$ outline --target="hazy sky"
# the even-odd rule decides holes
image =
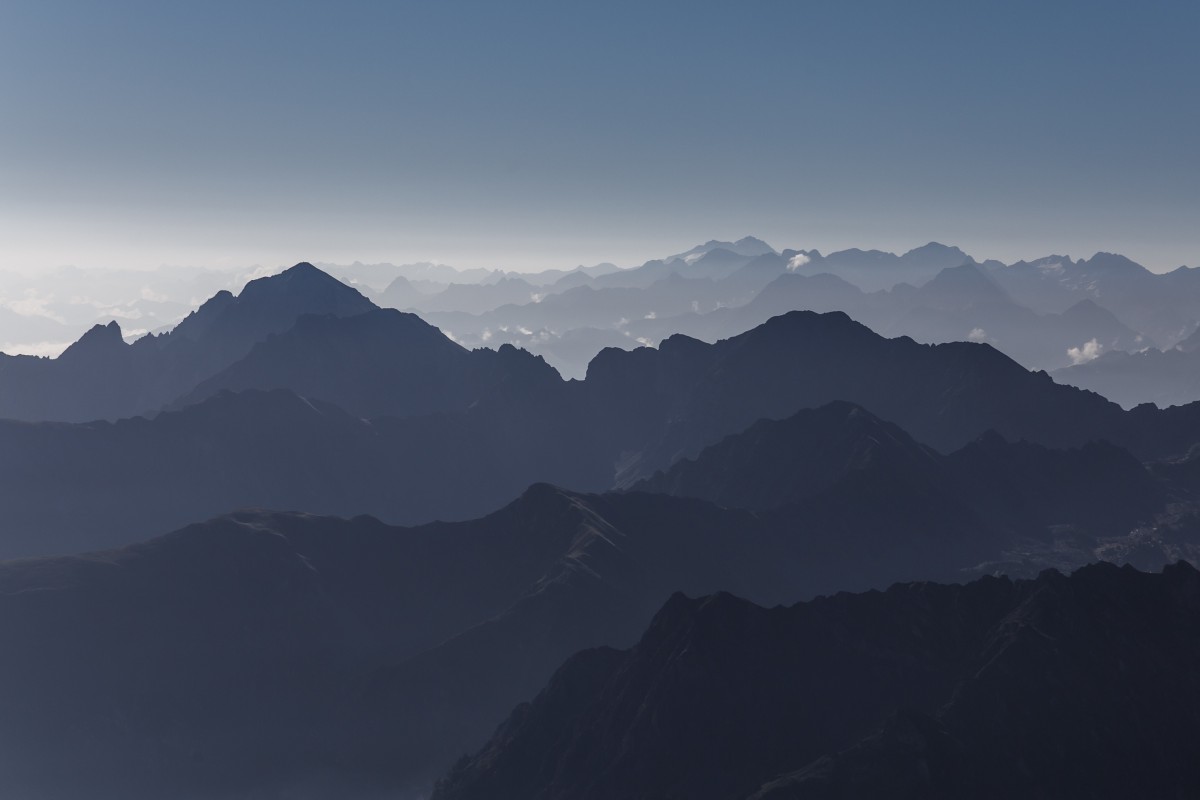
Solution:
[[[757,235],[780,247],[907,249],[933,239],[959,245],[976,256],[1013,259],[1057,252],[1083,257],[1097,250],[1121,251],[1157,270],[1200,262],[1200,3],[1090,2],[569,2],[72,2],[0,0],[0,267],[284,264],[299,261],[439,260],[461,266],[541,267],[612,261],[631,264],[709,239]]]

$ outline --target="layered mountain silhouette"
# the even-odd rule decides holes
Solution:
[[[592,649],[569,659],[532,703],[518,707],[482,751],[456,765],[434,794],[438,800],[669,797],[708,798],[1085,797],[1185,796],[1200,777],[1192,751],[1200,742],[1200,695],[1190,674],[1199,652],[1200,574],[1182,562],[1155,575],[1105,565],[1089,566],[1068,577],[1052,571],[1028,581],[989,578],[963,586],[908,584],[865,595],[842,594],[786,608],[765,609],[725,593],[695,600],[677,594],[663,607],[635,647],[627,651]]]
[[[1195,348],[1195,333],[1174,348],[1164,351],[1150,348],[1134,353],[1117,351],[1101,352],[1092,360],[1055,371],[1053,375],[1057,381],[1099,393],[1128,409],[1143,403],[1153,403],[1160,407],[1188,404],[1200,399],[1200,351]]]
[[[879,470],[892,476],[919,475],[926,481],[945,481],[948,477],[937,452],[919,444],[898,427],[877,418],[858,406],[840,401],[815,409],[802,411],[784,420],[759,420],[743,432],[725,438],[702,451],[696,459],[684,459],[633,486],[633,490],[704,499],[721,506],[757,510],[772,509],[818,495],[859,470]]]
[[[539,485],[503,511],[477,522],[394,530],[366,517],[348,521],[295,515],[239,514],[119,551],[67,558],[18,561],[0,566],[0,625],[9,643],[0,659],[1,742],[0,784],[38,797],[87,791],[90,797],[157,797],[193,793],[208,796],[329,783],[336,787],[429,781],[461,751],[479,745],[510,705],[533,693],[560,660],[579,648],[606,642],[630,643],[673,584],[697,590],[726,583],[745,513],[723,512],[693,501],[647,496],[587,498]]]
[[[698,245],[684,252],[668,257],[666,261],[682,260],[688,263],[692,263],[715,251],[720,250],[749,258],[775,253],[774,249],[768,244],[762,240],[752,236],[747,236],[734,242],[718,240],[710,240],[702,245]]]
[[[559,343],[577,331],[593,328],[627,338],[627,348],[641,341],[653,343],[680,331],[711,341],[753,327],[772,315],[799,308],[844,311],[885,335],[910,335],[924,341],[948,341],[971,337],[992,343],[1031,369],[1058,369],[1073,362],[1067,351],[1137,351],[1153,346],[1172,347],[1194,330],[1200,315],[1200,284],[1190,268],[1157,276],[1121,255],[1101,253],[1079,262],[1059,255],[1008,265],[993,261],[979,262],[958,248],[933,242],[903,254],[854,249],[823,254],[815,250],[776,250],[752,236],[736,241],[710,241],[681,253],[624,270],[610,264],[526,273],[484,269],[459,270],[442,264],[376,264],[324,265],[326,269],[382,305],[432,315],[430,320],[470,348],[507,343],[541,354],[565,375],[581,378],[594,351],[582,353],[578,334],[571,343]],[[36,313],[7,312],[6,344],[26,352],[51,352],[89,321],[118,319],[129,337],[168,328],[215,287],[237,285],[238,274],[196,270],[159,270],[153,273],[67,269],[54,274],[54,281],[82,287],[81,296],[67,300],[54,290],[55,284],[0,275],[4,299],[15,307],[39,309]],[[944,271],[965,271],[984,273],[1004,292],[1005,302],[979,303],[982,298],[918,297],[912,289],[932,282]],[[792,284],[793,302],[783,303],[778,286],[763,294],[764,287],[778,277],[814,277],[830,273],[853,284],[863,296],[823,307],[819,297],[804,298]],[[746,313],[722,327],[723,310],[742,307],[759,295],[776,302],[767,315]],[[564,309],[539,309],[539,301],[582,287],[593,290],[570,301],[579,321]],[[637,297],[670,278],[694,282],[661,300]],[[1084,301],[1086,314],[1061,315]],[[716,310],[714,318],[699,320],[693,317]]]
[[[497,506],[533,482],[546,481],[590,492],[628,486],[764,418],[778,419],[837,400],[854,402],[943,453],[958,449],[987,431],[1052,447],[1075,447],[1104,438],[1144,460],[1183,456],[1200,438],[1200,407],[1123,410],[1099,396],[1056,384],[1043,374],[1030,373],[986,344],[920,345],[907,338],[885,339],[840,313],[793,312],[712,346],[684,336],[670,337],[658,349],[604,350],[591,364],[585,381],[564,381],[542,361],[513,348],[467,352],[410,315],[371,309],[349,317],[302,318],[292,330],[260,343],[189,399],[203,402],[158,417],[77,425],[0,422],[0,511],[11,522],[0,555],[48,554],[119,544],[242,506],[265,506],[335,514],[370,513],[401,523],[474,516]]]
[[[480,314],[507,304],[528,303],[538,292],[538,287],[520,277],[504,277],[494,282],[467,284],[451,284],[437,293],[415,294],[411,283],[401,276],[391,283],[379,297],[380,302],[399,308],[408,308],[423,312],[452,311],[474,314]]]
[[[0,628],[8,644],[0,662],[0,740],[5,746],[0,785],[63,793],[82,780],[96,797],[161,797],[166,789],[214,795],[303,784],[397,789],[430,780],[462,753],[480,747],[505,713],[538,690],[564,658],[585,647],[632,645],[657,608],[676,590],[698,595],[727,590],[764,604],[790,603],[843,589],[882,588],[897,580],[955,579],[998,570],[1031,574],[1048,565],[1077,566],[1105,553],[1134,553],[1154,567],[1179,552],[1196,557],[1194,516],[1181,512],[1196,489],[1186,474],[1152,475],[1122,451],[1098,445],[1064,453],[989,436],[946,458],[860,408],[840,402],[778,423],[761,423],[669,472],[725,503],[643,492],[584,494],[538,483],[499,511],[477,520],[399,529],[362,516],[347,520],[293,513],[241,512],[117,551],[0,563]],[[274,487],[283,503],[320,495],[324,483],[363,484],[348,503],[367,508],[374,487],[425,495],[439,490],[416,469],[395,481],[367,482],[388,470],[336,456],[324,470],[300,454],[310,441],[287,453],[290,470],[275,484],[254,455],[272,446],[272,432],[233,427],[227,440],[209,442],[228,470],[209,484],[200,480],[216,461],[199,464],[187,493],[170,496],[185,515],[224,486]],[[288,413],[304,419],[315,437],[367,442],[381,460],[397,457],[372,424],[290,394],[221,395],[182,414],[243,398],[267,403],[282,430]],[[727,456],[755,475],[780,474],[773,491],[732,508],[739,480],[697,479]],[[790,448],[802,448],[817,468],[776,457]],[[1162,546],[1154,553],[1136,533],[1151,527]],[[464,484],[502,474],[488,467],[462,477]],[[161,493],[149,471],[138,473],[149,495]],[[820,471],[834,476],[813,487],[809,482]]]
[[[244,357],[202,382],[171,406],[180,409],[224,391],[288,389],[303,395],[320,398],[363,417],[393,416],[404,417],[464,410],[486,396],[494,404],[506,393],[554,392],[562,380],[542,359],[511,347],[467,350],[415,315],[388,309],[373,309],[351,317],[305,315],[292,328],[256,344]]]
[[[0,356],[0,556],[0,603],[0,793],[33,799],[426,797],[439,775],[438,798],[716,798],[1185,796],[1198,777],[1189,755],[1200,741],[1200,695],[1189,672],[1199,653],[1200,575],[1174,561],[1200,560],[1200,402],[1157,408],[1138,400],[1188,399],[1200,294],[1193,269],[1157,276],[1119,255],[982,263],[937,242],[908,252],[781,250],[752,237],[708,243],[628,270],[605,265],[522,275],[433,264],[331,267],[342,281],[307,263],[213,296],[168,332],[133,338],[106,317],[54,359]],[[148,277],[138,300],[111,306],[114,319],[179,320],[181,301]],[[199,275],[170,288],[202,297],[239,280]]]
[[[867,291],[887,290],[899,284],[919,285],[931,279],[943,269],[976,264],[975,260],[956,247],[931,242],[900,255],[877,250],[863,250],[855,248],[822,255],[819,251],[800,251],[796,270],[803,274],[832,273]]]
[[[843,311],[884,335],[909,335],[921,341],[942,342],[968,339],[989,342],[1030,369],[1057,369],[1098,353],[1146,349],[1161,341],[1172,345],[1195,326],[1193,321],[1153,339],[1123,323],[1128,298],[1192,294],[1122,258],[1101,254],[1086,262],[1007,266],[977,263],[956,249],[933,244],[901,256],[870,251],[848,251],[822,256],[815,251],[776,251],[751,236],[738,242],[713,242],[633,270],[573,270],[546,284],[547,276],[531,275],[529,280],[502,274],[415,271],[411,275],[444,275],[469,282],[442,284],[400,274],[393,278],[394,288],[375,296],[388,306],[416,310],[468,347],[513,345],[544,356],[569,377],[583,377],[588,361],[605,345],[631,349],[681,332],[709,341],[730,337],[790,310]],[[71,364],[25,356],[0,358],[0,416],[31,420],[87,421],[153,413],[190,392],[197,384],[235,362],[268,334],[287,332],[304,313],[346,315],[373,308],[365,296],[304,263],[280,275],[250,282],[245,299],[221,291],[167,335],[145,336],[124,348],[120,330],[106,324],[84,336],[90,356]],[[854,276],[838,265],[866,263],[884,273],[901,263],[923,264],[920,289],[901,282],[888,291],[865,291],[823,271]],[[1022,277],[1032,270],[1043,283],[1064,269],[1074,276],[1053,283],[1070,303],[1032,311],[1012,295],[1028,291]],[[1171,279],[1177,285],[1191,272],[1183,271]],[[1108,307],[1116,302],[1123,311],[1115,315]],[[1102,294],[1092,288],[1112,285]]]
[[[703,450],[696,459],[681,459],[668,469],[636,484],[633,489],[703,499],[725,507],[765,511],[804,503],[844,501],[847,508],[835,511],[848,517],[855,515],[854,505],[879,506],[894,512],[906,508],[915,518],[924,502],[942,514],[951,511],[973,521],[964,527],[993,530],[996,544],[1004,539],[999,532],[1015,537],[1079,527],[1088,537],[1121,536],[1165,510],[1168,502],[1192,491],[1191,482],[1163,472],[1158,478],[1127,452],[1101,441],[1077,449],[1055,450],[1027,442],[1009,442],[991,431],[951,455],[943,455],[913,440],[903,430],[848,402],[835,402],[779,421],[764,420]],[[876,501],[887,496],[891,504]]]
[[[891,290],[866,293],[834,274],[779,273],[747,303],[700,314],[689,314],[632,322],[628,327],[629,333],[654,342],[677,331],[711,341],[741,332],[789,310],[842,311],[886,336],[906,335],[923,342],[940,343],[958,341],[988,342],[1030,369],[1054,369],[1073,363],[1072,350],[1080,351],[1091,341],[1094,349],[1127,351],[1149,347],[1153,342],[1124,325],[1115,315],[1086,298],[1060,313],[1037,313],[1015,302],[986,270],[974,263],[944,269],[918,289],[903,283]]]
[[[0,355],[0,418],[78,422],[134,416],[157,410],[192,389],[196,384],[246,355],[254,345],[271,334],[286,331],[304,314],[354,315],[373,309],[373,304],[355,290],[304,262],[275,276],[253,280],[236,296],[227,291],[219,292],[168,333],[143,337],[132,344],[126,344],[116,323],[95,326],[57,359]]]
[[[285,391],[222,392],[201,403],[153,418],[82,424],[0,422],[0,473],[5,479],[0,505],[8,522],[0,547],[3,558],[65,553],[124,544],[235,508],[268,507],[348,516],[365,512],[396,522],[470,518],[498,507],[546,472],[560,475],[577,485],[603,484],[608,473],[598,464],[575,460],[574,453],[595,451],[590,430],[559,425],[549,418],[555,398],[525,398],[520,382],[511,393],[496,392],[491,409],[512,426],[498,426],[490,414],[440,414],[403,420],[389,417],[367,420],[331,404]]]
[[[751,258],[716,249],[692,256],[663,261],[635,285],[615,285],[621,273],[604,276],[612,286],[599,289],[596,282],[537,295],[536,301],[498,307],[480,315],[459,310],[429,313],[430,320],[472,346],[506,342],[543,355],[568,376],[581,376],[590,353],[562,352],[555,346],[562,338],[582,329],[598,329],[625,336],[624,350],[640,342],[656,343],[678,332],[709,341],[726,338],[791,310],[842,311],[886,336],[907,335],[924,342],[987,341],[1030,369],[1058,369],[1077,362],[1083,350],[1134,351],[1152,346],[1155,340],[1133,329],[1086,293],[1062,310],[1035,311],[1015,300],[1001,285],[999,266],[977,264],[971,259],[921,275],[920,288],[904,283],[868,292],[841,277],[836,261],[797,251],[772,252]],[[885,274],[892,259],[909,258],[877,253],[867,261],[882,260],[873,269]],[[701,269],[713,259],[722,262],[719,268]]]
[[[1097,253],[1091,258],[1076,261],[1067,256],[1049,256],[1033,261],[993,267],[988,271],[1017,301],[1039,312],[1060,312],[1084,299],[1091,299],[1101,304],[1126,323],[1163,347],[1172,347],[1192,332],[1200,318],[1200,270],[1185,267],[1163,274],[1155,274],[1124,256],[1110,253]]]

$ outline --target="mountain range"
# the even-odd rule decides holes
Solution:
[[[164,793],[249,791],[273,798],[307,782],[363,792],[425,785],[462,753],[480,747],[507,710],[536,692],[563,660],[585,647],[631,645],[673,591],[697,596],[725,590],[764,604],[791,603],[840,590],[880,589],[900,579],[958,580],[995,572],[1035,575],[1048,565],[1070,569],[1105,555],[1155,568],[1178,557],[1197,558],[1196,505],[1200,487],[1188,471],[1149,471],[1126,453],[1102,444],[1063,452],[988,436],[949,456],[939,455],[856,405],[837,403],[778,422],[760,422],[628,492],[586,494],[537,483],[500,510],[476,520],[397,529],[365,515],[347,519],[262,511],[241,511],[121,550],[0,563],[0,629],[9,645],[0,660],[1,785],[25,788],[36,797],[67,793],[86,775],[93,797],[158,797]],[[771,476],[769,491],[746,496],[744,482]],[[297,466],[296,492],[314,491],[318,483]],[[1154,528],[1157,550],[1141,533]]]
[[[1200,400],[1200,331],[1193,333],[1172,348],[1165,350],[1149,348],[1130,353],[1116,350],[1101,352],[1092,360],[1055,371],[1053,375],[1057,381],[1100,393],[1127,408],[1150,402],[1161,408],[1186,404]]]
[[[86,386],[80,375],[115,388],[117,399],[213,370],[184,393],[160,392],[170,410],[155,417],[71,425],[0,421],[0,510],[12,524],[0,547],[6,557],[70,552],[80,548],[118,545],[239,507],[270,507],[330,514],[369,513],[397,523],[469,518],[497,507],[533,482],[545,481],[587,491],[626,487],[762,419],[778,419],[837,400],[853,401],[943,453],[957,449],[989,430],[1052,447],[1076,447],[1101,438],[1127,449],[1140,461],[1185,457],[1200,437],[1200,407],[1124,410],[1098,396],[1056,384],[1043,374],[1030,373],[986,344],[921,345],[907,338],[885,339],[840,313],[791,312],[712,345],[681,335],[669,337],[657,348],[605,349],[592,361],[584,381],[564,381],[539,358],[511,347],[467,351],[413,315],[375,308],[364,297],[311,267],[303,266],[208,303],[171,334],[128,346],[106,327],[42,367]],[[113,355],[128,365],[174,365],[170,370],[138,372],[127,385],[98,370]],[[53,397],[92,408],[107,396],[62,389]],[[283,327],[290,318],[293,327],[251,343],[263,330]],[[316,305],[347,313],[298,314]]]
[[[57,358],[0,355],[0,417],[17,420],[78,422],[129,417],[154,412],[195,387],[197,383],[246,355],[255,344],[273,334],[289,330],[303,314],[355,315],[375,307],[364,296],[304,262],[276,276],[250,281],[237,297],[225,290],[216,294],[167,333],[145,336],[127,345],[117,322],[95,326]]]
[[[948,246],[927,245],[905,255],[776,251],[758,239],[708,243],[631,271],[602,266],[523,278],[484,271],[436,288],[459,273],[442,266],[357,265],[395,290],[457,307],[420,314],[380,307],[356,288],[307,263],[218,293],[171,330],[128,342],[116,322],[95,327],[56,358],[0,357],[0,791],[32,799],[1183,796],[1200,705],[1191,681],[1200,553],[1200,404],[1129,408],[1018,364],[1064,351],[1083,375],[1148,337],[1125,325],[1112,297],[1143,298],[1169,275],[1147,280],[1118,257],[1017,266],[979,263]],[[580,376],[565,379],[544,356],[503,341],[541,335],[519,318],[574,325],[540,342],[574,358],[594,350]],[[1054,281],[1053,298],[1035,310],[1022,299],[1035,281]],[[866,291],[820,269],[856,270],[878,282]],[[470,320],[489,320],[494,336],[471,350]],[[470,315],[507,291],[531,300]],[[1190,359],[1193,339],[1162,341]]]
[[[1032,580],[984,579],[967,585],[903,584],[865,595],[840,594],[789,607],[762,608],[726,593],[692,600],[678,593],[661,609],[636,645],[625,651],[604,648],[585,651],[568,660],[532,702],[519,706],[480,752],[459,762],[437,788],[435,800],[518,797],[534,800],[677,797],[794,800],[837,798],[1186,797],[1200,776],[1192,751],[1200,742],[1192,664],[1200,652],[1195,620],[1200,610],[1200,573],[1183,562],[1154,575],[1104,564],[1087,567],[1068,577],[1051,570]]]
[[[593,279],[584,276],[555,284],[518,303],[499,296],[488,311],[431,308],[421,313],[471,347],[509,343],[543,355],[567,376],[581,376],[595,349],[566,348],[561,341],[568,336],[630,349],[640,343],[656,343],[676,332],[711,341],[726,338],[790,310],[843,311],[886,336],[907,335],[924,342],[987,341],[1030,369],[1059,369],[1110,351],[1136,351],[1177,342],[1191,327],[1166,326],[1144,311],[1146,293],[1169,300],[1179,316],[1200,319],[1200,301],[1185,305],[1200,288],[1186,285],[1187,270],[1160,277],[1127,260],[1101,254],[1088,261],[1071,262],[1059,272],[991,262],[979,263],[957,249],[933,243],[900,256],[876,251],[844,251],[823,256],[818,251],[729,250],[735,243],[712,242],[689,253]],[[1031,307],[1026,301],[1035,280],[1047,283],[1046,292],[1059,300]],[[1126,312],[1139,324],[1124,322]]]
[[[906,335],[923,342],[977,341],[989,343],[1030,369],[1051,369],[1073,363],[1090,341],[1095,349],[1121,351],[1149,348],[1153,342],[1124,325],[1110,312],[1086,298],[1060,313],[1037,313],[1015,302],[988,272],[973,264],[943,269],[918,289],[904,284],[889,291],[865,293],[835,275],[784,273],[773,279],[748,303],[700,314],[688,313],[633,322],[627,326],[630,334],[649,341],[657,341],[675,331],[710,341],[727,337],[789,310],[842,311],[888,337]]]

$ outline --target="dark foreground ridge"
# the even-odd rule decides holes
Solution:
[[[519,706],[481,752],[458,763],[435,793],[436,800],[604,800],[687,797],[691,800],[827,800],[838,798],[1186,797],[1200,784],[1200,689],[1193,676],[1200,652],[1200,572],[1181,562],[1155,575],[1103,564],[1083,568],[1068,578],[1052,570],[1028,581],[987,578],[965,585],[905,584],[862,595],[841,594],[789,607],[763,608],[725,593],[695,600],[677,594],[662,608],[638,644],[628,651],[589,650],[569,659],[532,703]]]
[[[30,798],[75,797],[85,784],[89,799],[154,800],[167,796],[275,798],[295,786],[329,785],[301,797],[344,797],[352,789],[390,790],[433,782],[460,754],[479,748],[513,706],[534,696],[564,659],[585,648],[633,646],[657,610],[678,590],[695,597],[725,590],[760,604],[791,603],[840,590],[865,590],[907,580],[962,580],[999,570],[1028,575],[1047,565],[1076,566],[1103,557],[1159,567],[1165,559],[1197,555],[1195,516],[1178,511],[1195,495],[1194,465],[1180,463],[1160,477],[1111,444],[1059,451],[988,435],[950,456],[941,456],[856,405],[837,403],[780,421],[759,423],[664,474],[664,489],[686,497],[637,491],[584,494],[537,483],[498,512],[470,521],[398,529],[366,516],[347,520],[293,513],[239,512],[122,550],[0,563],[0,785]],[[378,426],[288,393],[245,393],[217,398],[262,401],[281,427],[303,421],[317,438],[357,430],[367,443]],[[331,459],[329,471],[313,472],[298,455],[283,476],[293,492],[316,491],[324,480],[364,478],[347,459]],[[242,471],[212,474],[255,480],[255,452],[274,434],[247,424]],[[930,622],[928,637],[944,638]]]

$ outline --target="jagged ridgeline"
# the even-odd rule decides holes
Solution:
[[[637,644],[626,652],[605,648],[581,652],[566,663],[531,703],[520,705],[479,753],[458,763],[435,791],[435,800],[517,797],[545,800],[688,797],[697,800],[824,800],[834,798],[1184,797],[1200,779],[1200,765],[1193,756],[1200,741],[1193,663],[1200,654],[1200,574],[1182,562],[1155,576],[1104,564],[1088,567],[1069,577],[1050,571],[1033,580],[986,579],[963,586],[906,584],[866,595],[842,594],[790,607],[763,608],[727,594],[692,600],[678,594],[663,607]]]
[[[967,308],[1040,341],[1056,325],[1109,325],[1114,338],[1133,334],[1071,282],[1133,271],[1114,259],[1004,267],[1037,282],[1055,274],[1068,306],[1031,311],[1017,300],[1022,284],[936,244],[905,254],[783,252],[752,239],[711,243],[632,271],[601,269],[482,284],[516,296],[535,286],[539,313],[588,312],[586,297],[656,304],[698,285],[757,287],[744,305],[675,315],[705,326],[707,340],[673,332],[653,347],[606,347],[593,355],[582,378],[566,379],[542,357],[510,344],[473,348],[416,314],[385,307],[308,263],[215,296],[170,332],[126,343],[116,325],[96,327],[57,359],[0,358],[0,558],[0,599],[0,788],[27,798],[237,798],[426,796],[438,778],[440,798],[772,797],[911,796],[1174,796],[1195,777],[1178,757],[1195,743],[1195,700],[1184,666],[1195,653],[1195,572],[1179,565],[1160,575],[1082,566],[1104,559],[1150,571],[1200,556],[1200,405],[1130,409],[1025,368],[986,340],[932,344],[878,333],[837,306],[917,323],[929,308]],[[927,274],[922,286],[859,289],[812,266],[835,264]],[[1158,768],[1141,784],[1114,765],[1120,748]],[[831,308],[796,310],[818,292]],[[479,304],[491,289],[459,292]]]
[[[348,520],[291,513],[241,512],[120,550],[0,564],[0,633],[10,645],[0,656],[0,739],[8,756],[0,780],[32,791],[68,791],[80,774],[115,797],[157,797],[181,788],[218,794],[256,784],[278,791],[315,782],[360,789],[428,784],[463,753],[477,750],[512,707],[535,694],[563,660],[583,648],[632,645],[660,606],[677,590],[695,597],[723,590],[768,605],[916,579],[966,580],[982,573],[1033,574],[1046,565],[1075,566],[1104,556],[1157,566],[1181,554],[1196,557],[1194,519],[1179,512],[1195,483],[1186,467],[1152,471],[1111,444],[1061,451],[990,435],[943,456],[856,405],[838,402],[775,422],[759,422],[626,491],[585,495],[539,483],[497,513],[472,521],[396,529],[367,516]]]
[[[841,313],[788,312],[744,333],[711,344],[676,334],[656,348],[605,349],[591,361],[585,381],[565,381],[540,358],[510,346],[467,350],[412,314],[376,308],[356,291],[303,263],[274,277],[251,282],[239,296],[218,295],[169,334],[126,345],[108,327],[93,332],[59,359],[22,361],[38,371],[40,379],[5,378],[9,408],[77,406],[66,418],[105,416],[104,403],[125,410],[164,409],[146,417],[67,424],[0,422],[0,511],[11,524],[0,538],[0,556],[41,555],[124,544],[239,507],[266,507],[344,515],[368,513],[396,523],[469,518],[493,510],[538,480],[590,491],[627,486],[763,419],[777,419],[836,400],[854,401],[942,453],[957,449],[989,430],[1052,447],[1077,446],[1103,438],[1144,460],[1183,456],[1200,437],[1200,406],[1129,410],[1026,370],[985,343],[926,344],[882,337]]]

